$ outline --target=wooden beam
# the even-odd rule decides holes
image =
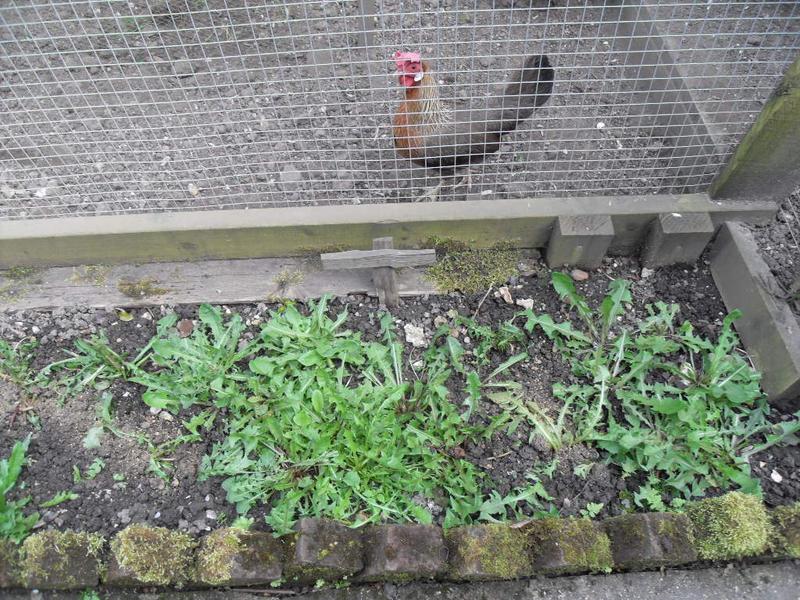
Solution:
[[[732,158],[712,184],[710,192],[713,197],[723,199],[762,199],[782,201],[800,184],[800,57],[789,69],[748,132],[741,141]]]
[[[436,254],[434,249],[402,250],[387,248],[370,250],[356,250],[333,253],[324,253],[320,256],[323,269],[355,269],[385,267],[398,268],[430,265],[436,262]]]
[[[0,267],[132,263],[316,255],[334,250],[369,249],[375,237],[393,236],[397,248],[413,248],[427,245],[433,237],[463,241],[475,247],[488,247],[502,240],[521,248],[545,248],[555,220],[560,216],[609,215],[616,231],[609,251],[614,254],[635,254],[652,220],[660,213],[708,213],[716,226],[726,220],[767,223],[778,210],[774,203],[743,201],[727,202],[713,201],[704,194],[541,198],[397,204],[304,207],[80,217],[0,222]]]

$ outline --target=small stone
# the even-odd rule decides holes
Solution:
[[[427,344],[423,328],[409,323],[404,325],[405,338],[407,342],[412,344],[415,347],[425,347]]]
[[[37,190],[34,194],[35,197],[40,199],[45,197],[47,194],[47,189],[46,187],[42,187]]]
[[[438,315],[433,319],[433,323],[436,328],[440,327],[444,325],[448,324],[448,319],[440,315]]]
[[[189,336],[192,333],[194,325],[192,320],[188,319],[181,319],[177,324],[176,328],[178,332],[180,337],[184,338]]]
[[[194,197],[196,197],[200,194],[200,190],[197,185],[193,184],[195,183],[190,183],[187,188],[189,193]]]
[[[775,482],[776,483],[780,483],[783,481],[783,477],[777,470],[773,469],[771,472],[770,476],[771,480]]]
[[[153,406],[152,405],[149,409],[150,414],[155,416],[159,414],[161,411],[161,409]]]
[[[162,410],[159,414],[159,418],[165,421],[170,422],[174,420],[174,418],[169,412],[165,411]]]
[[[518,298],[515,302],[515,304],[523,308],[529,310],[533,310],[534,302],[532,298]]]
[[[580,282],[588,280],[589,274],[585,271],[578,269],[573,269],[570,273],[570,275],[574,281]]]
[[[644,279],[651,277],[655,272],[655,270],[654,269],[650,269],[645,267],[646,268],[642,268],[641,273],[641,278]]]
[[[514,304],[512,296],[508,287],[507,286],[503,286],[497,289],[500,296],[506,304]]]
[[[599,130],[601,130],[605,128],[606,126],[607,125],[603,122],[599,122],[596,124],[596,128]]]

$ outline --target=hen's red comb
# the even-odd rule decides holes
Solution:
[[[393,55],[396,65],[399,69],[405,62],[421,62],[421,55],[416,52],[406,52],[396,51]]]

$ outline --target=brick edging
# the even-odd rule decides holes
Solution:
[[[633,571],[685,565],[704,560],[730,560],[756,556],[769,559],[800,558],[800,502],[768,511],[758,498],[735,492],[690,504],[686,513],[633,513],[598,521],[574,518],[546,518],[519,523],[469,525],[446,530],[430,525],[377,525],[355,530],[332,520],[301,518],[292,535],[275,538],[269,533],[229,529],[219,529],[199,540],[179,531],[134,524],[116,534],[109,544],[96,534],[52,530],[33,534],[20,546],[0,541],[0,586],[46,589],[84,589],[102,584],[109,587],[201,587],[262,585],[291,586],[348,582],[402,582],[431,579],[459,582],[616,571]]]

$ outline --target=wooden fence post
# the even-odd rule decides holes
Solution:
[[[769,99],[758,117],[738,146],[731,159],[714,181],[709,192],[712,198],[729,199],[754,199],[780,201],[786,198],[800,182],[800,57],[791,66]]]

